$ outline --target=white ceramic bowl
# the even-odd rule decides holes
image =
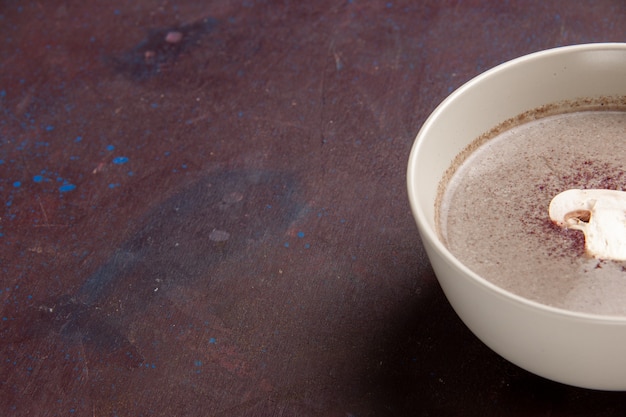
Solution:
[[[438,279],[449,301],[464,323],[488,346],[503,357],[525,369],[549,379],[576,386],[607,390],[626,390],[626,317],[591,315],[555,308],[526,299],[500,288],[472,272],[451,254],[438,237],[435,221],[435,203],[438,187],[444,173],[458,153],[480,135],[508,119],[545,104],[588,97],[626,95],[626,44],[606,43],[563,47],[531,54],[500,65],[476,77],[454,92],[435,109],[418,134],[410,156],[407,177],[410,204],[425,248]]]

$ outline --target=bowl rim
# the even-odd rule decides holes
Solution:
[[[420,128],[410,151],[407,173],[407,179],[408,197],[413,215],[418,225],[422,239],[427,239],[437,252],[455,267],[467,275],[470,279],[499,296],[508,299],[521,306],[541,311],[548,314],[576,320],[616,325],[626,325],[626,315],[615,315],[588,313],[551,306],[519,295],[495,284],[471,270],[450,251],[440,239],[436,231],[430,225],[428,218],[419,202],[419,182],[416,175],[418,156],[428,133],[439,118],[454,102],[468,90],[473,88],[487,79],[500,72],[506,71],[513,67],[550,57],[566,54],[573,54],[591,51],[599,51],[618,50],[626,52],[626,42],[605,42],[603,43],[591,43],[561,46],[535,52],[506,61],[493,67],[470,79],[447,96],[431,113]]]

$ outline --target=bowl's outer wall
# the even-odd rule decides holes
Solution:
[[[543,377],[567,384],[588,388],[608,390],[626,390],[626,361],[623,357],[626,346],[626,325],[615,323],[602,323],[552,315],[548,312],[519,303],[515,303],[502,294],[494,292],[474,280],[462,277],[463,272],[425,242],[426,250],[446,296],[459,316],[472,332],[488,346],[508,360],[525,369]]]
[[[462,320],[485,344],[510,361],[532,372],[550,379],[581,387],[609,390],[626,390],[626,318],[611,318],[577,314],[540,305],[502,290],[472,273],[450,254],[437,236],[434,211],[438,185],[444,173],[458,153],[477,137],[507,119],[545,104],[587,97],[626,95],[626,44],[594,44],[559,48],[534,54],[506,63],[479,76],[458,89],[435,110],[420,130],[410,156],[407,180],[410,203],[425,247],[434,270],[449,301]]]

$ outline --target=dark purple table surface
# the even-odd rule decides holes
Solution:
[[[5,416],[497,416],[618,416],[626,412],[626,394],[572,388],[534,376],[499,357],[475,338],[456,316],[441,291],[423,251],[409,208],[405,187],[406,162],[415,135],[430,112],[449,93],[480,72],[509,59],[546,48],[577,43],[624,40],[626,5],[621,1],[319,1],[311,2],[155,0],[24,1],[2,0],[0,12],[0,415]]]

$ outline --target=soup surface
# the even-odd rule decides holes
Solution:
[[[442,238],[452,253],[469,268],[498,286],[529,299],[560,308],[593,314],[626,315],[626,262],[593,259],[585,254],[583,232],[563,229],[552,224],[548,214],[549,201],[559,192],[574,188],[626,189],[626,111],[581,111],[550,116],[520,124],[483,143],[464,160],[449,180],[439,202],[439,227]]]

